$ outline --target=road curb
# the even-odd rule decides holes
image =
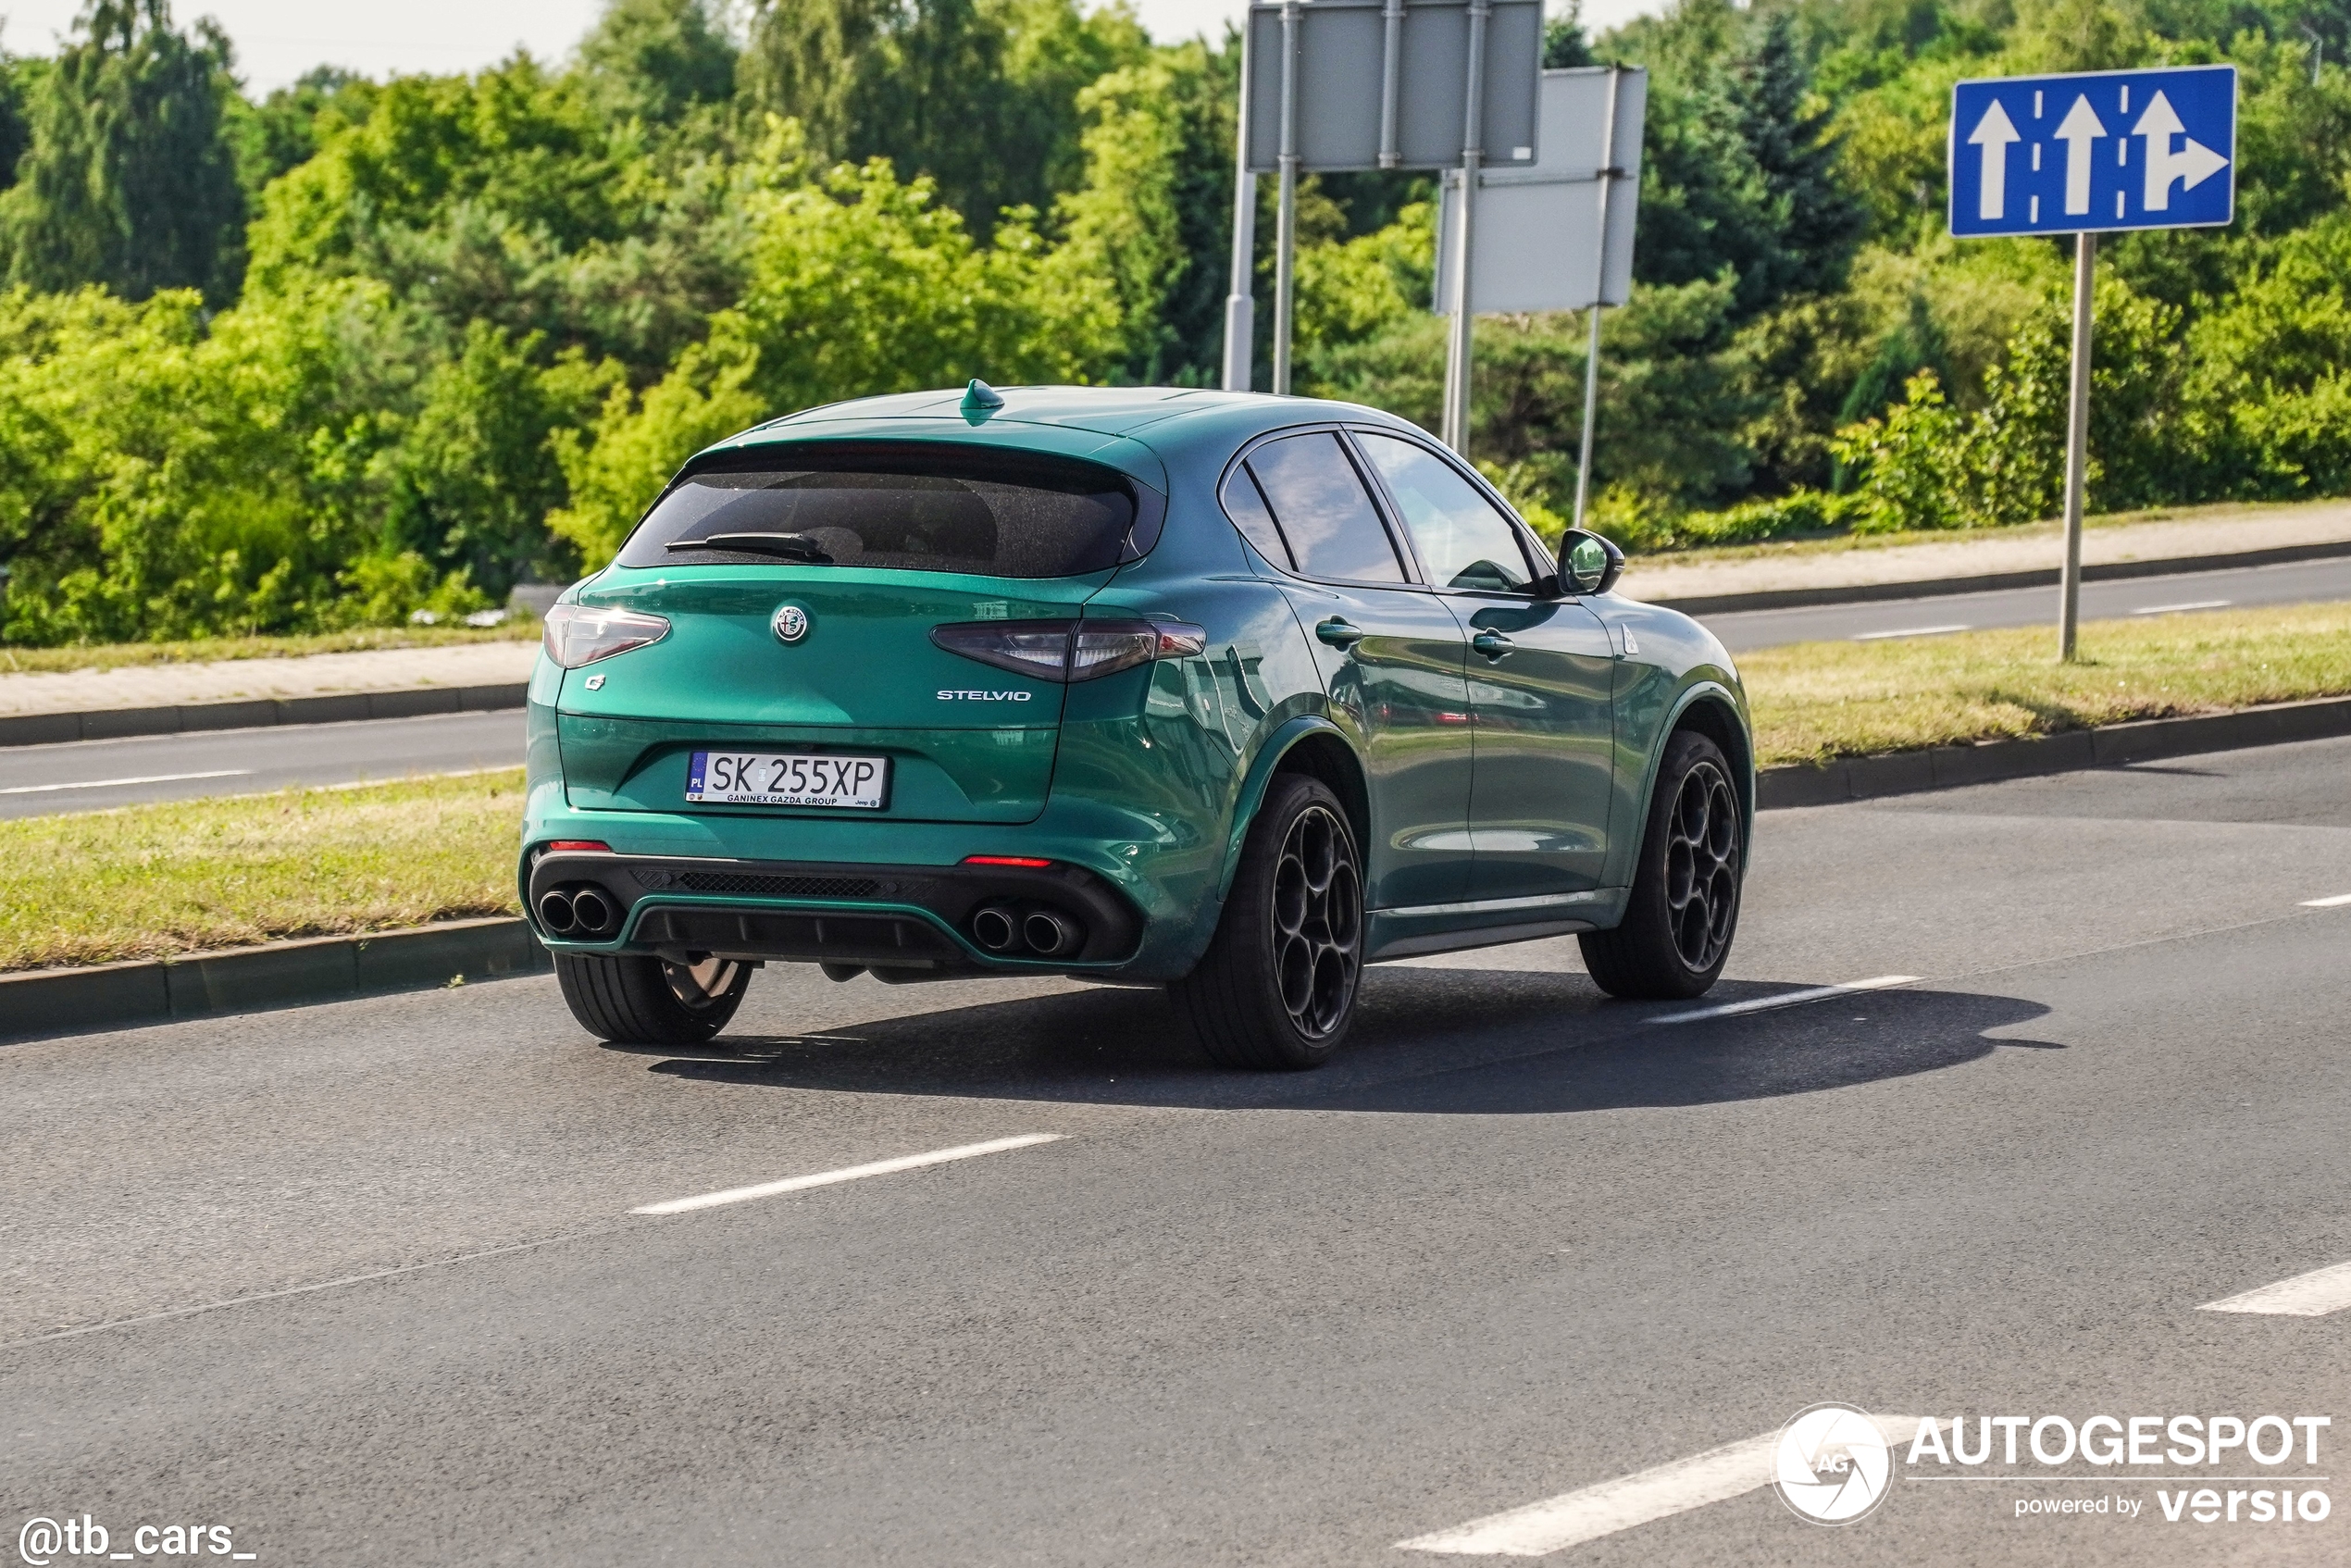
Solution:
[[[2058,586],[2059,570],[2052,567],[1943,579],[1759,591],[1643,601],[1692,616],[1931,598],[2024,588]],[[2351,556],[2351,541],[2278,547],[2240,553],[2220,559],[2209,555],[2091,564],[2083,567],[2084,581],[2098,581],[2178,575],[2199,570],[2236,569]]]
[[[364,995],[439,988],[457,979],[485,979],[549,969],[550,960],[525,921],[517,917],[493,917],[441,923],[389,932],[290,940],[168,958],[0,975],[0,1039],[74,1033],[308,1004]]]
[[[2328,698],[2215,714],[2144,720],[2069,731],[2037,738],[1845,759],[1820,765],[1790,765],[1761,769],[1756,781],[1759,810],[1820,805],[2180,756],[2351,735],[2351,698]]]
[[[512,709],[526,705],[527,681],[481,685],[432,687],[150,707],[0,716],[0,747],[278,726],[345,722]]]

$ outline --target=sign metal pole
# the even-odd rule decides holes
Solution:
[[[1225,391],[1250,391],[1253,378],[1253,276],[1257,178],[1250,168],[1250,109],[1253,60],[1245,31],[1242,49],[1237,147],[1230,285],[1226,301],[1222,385]]]
[[[1611,193],[1617,173],[1614,144],[1623,68],[1611,66],[1607,122],[1603,133],[1603,150],[1598,178],[1598,239],[1594,296],[1588,314],[1589,330],[1585,399],[1573,526],[1583,528],[1586,515],[1596,429],[1598,373],[1601,343],[1601,301],[1606,292],[1609,244],[1609,215]]]
[[[1295,286],[1296,192],[1300,163],[1296,132],[1298,44],[1300,0],[1287,0],[1281,12],[1282,35],[1275,294],[1271,391],[1277,395],[1288,395],[1291,390],[1292,319]]]
[[[2065,549],[2061,579],[2059,655],[2061,662],[2075,661],[2079,600],[2094,309],[2094,274],[2096,237],[2092,231],[2077,233],[2074,284],[2071,378],[2063,513]]]
[[[1443,441],[1461,456],[1468,457],[1472,355],[1472,327],[1470,273],[1473,257],[1474,213],[1482,161],[1483,72],[1486,26],[1490,13],[1489,0],[1472,0],[1466,11],[1469,23],[1467,77],[1459,208],[1453,267],[1449,279],[1451,312],[1443,417]]]

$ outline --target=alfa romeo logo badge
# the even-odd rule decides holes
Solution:
[[[782,641],[788,644],[799,642],[807,633],[811,625],[808,614],[799,605],[787,604],[779,606],[774,614],[771,624],[776,636]]]

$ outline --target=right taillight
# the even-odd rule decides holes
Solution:
[[[669,632],[670,623],[661,616],[631,611],[558,604],[548,610],[542,634],[543,645],[550,658],[564,668],[574,668],[658,641]]]
[[[1001,621],[950,624],[934,628],[929,636],[936,646],[966,658],[1034,678],[1067,683],[1097,678],[1159,659],[1197,655],[1206,651],[1207,634],[1201,627],[1176,621],[1145,619],[1088,619],[1051,621]]]

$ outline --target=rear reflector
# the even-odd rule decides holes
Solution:
[[[610,846],[605,842],[594,840],[554,840],[547,847],[550,852],[610,852]]]
[[[1054,863],[1047,858],[986,855],[971,855],[965,857],[962,864],[971,865],[987,865],[1034,868],[1048,868]]]

